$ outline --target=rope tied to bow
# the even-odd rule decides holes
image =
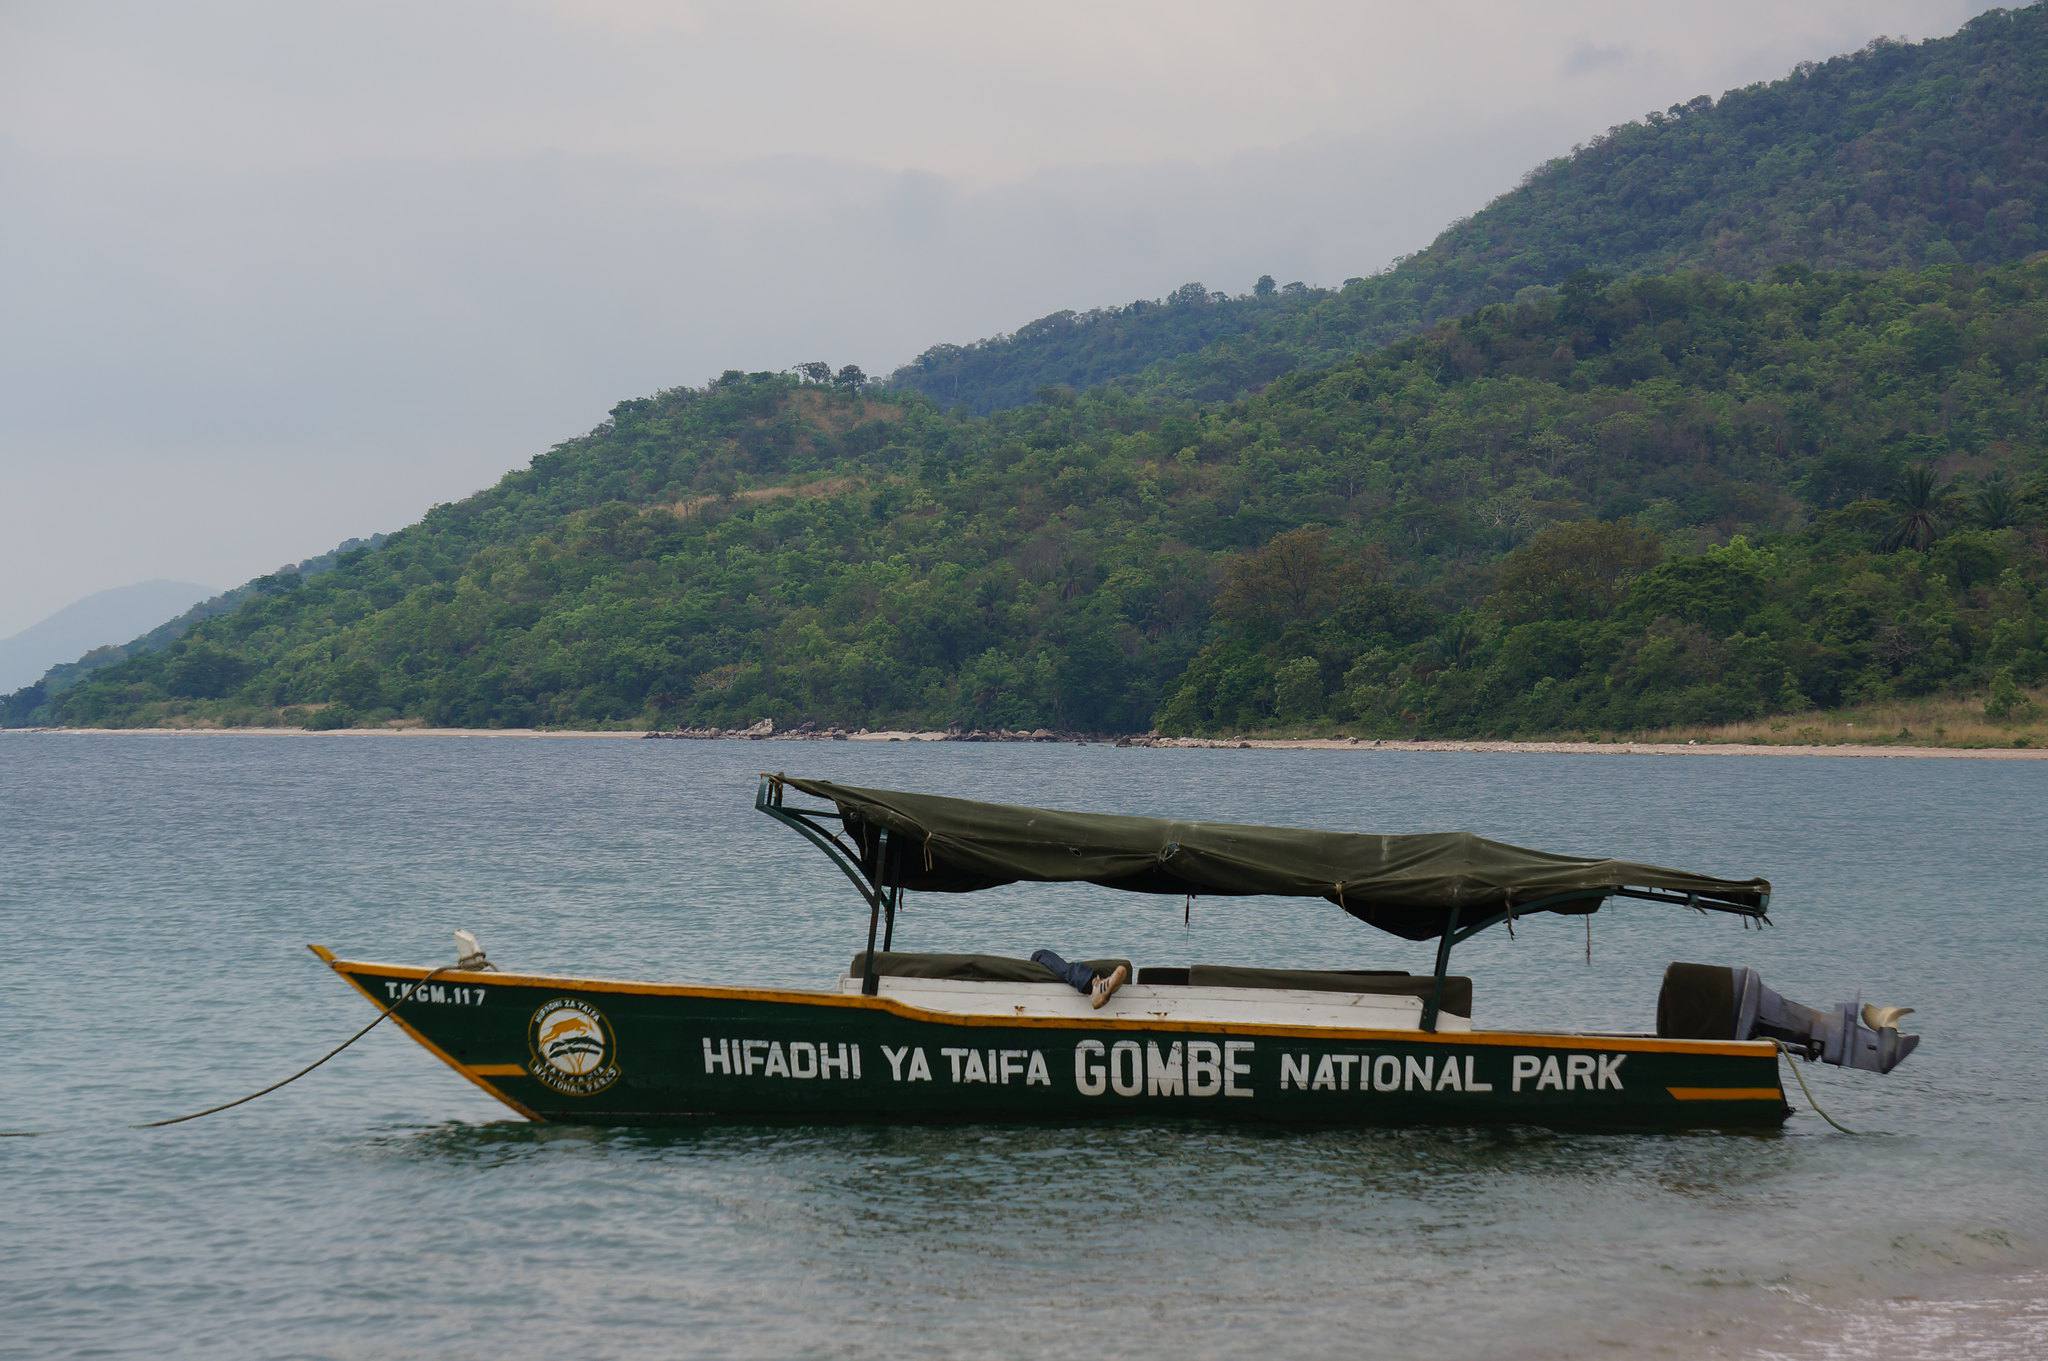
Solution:
[[[160,1120],[131,1125],[131,1129],[144,1130],[159,1129],[192,1121],[241,1106],[278,1090],[311,1073],[363,1038],[392,1015],[422,988],[442,974],[463,967],[459,964],[435,967],[417,980],[367,1024],[316,1060],[288,1076],[247,1095],[201,1110]],[[0,1131],[0,1137],[38,1137],[62,1131],[54,1130],[26,1130],[22,1131]]]

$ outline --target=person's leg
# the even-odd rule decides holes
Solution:
[[[1081,964],[1068,962],[1051,950],[1041,948],[1031,956],[1033,961],[1047,968],[1083,995],[1091,992],[1095,976],[1092,970]]]

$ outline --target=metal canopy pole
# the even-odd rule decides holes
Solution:
[[[876,890],[870,899],[871,910],[864,964],[862,995],[877,996],[879,983],[875,959],[878,927],[884,903],[891,891],[886,887],[887,873],[886,868],[890,847],[890,832],[885,827],[879,831],[876,858]],[[891,932],[893,935],[893,904],[891,910]]]
[[[797,831],[824,852],[843,872],[867,901],[873,902],[879,890],[866,875],[859,863],[858,852],[838,841],[833,834],[816,825],[813,819],[845,821],[841,814],[819,810],[790,809],[783,806],[783,790],[775,777],[763,774],[757,794],[756,808]]]
[[[884,829],[880,834],[877,858],[877,872],[885,922],[882,948],[885,953],[892,949],[896,912],[902,898],[901,851],[900,840],[895,849],[895,864],[893,874],[890,858],[891,844],[888,831]]]
[[[1420,1028],[1425,1032],[1436,1031],[1442,1003],[1450,953],[1455,942],[1454,937],[1461,909],[1454,906],[1439,940],[1434,972],[1434,986],[1423,1007]]]
[[[819,848],[843,871],[871,907],[862,993],[872,997],[879,991],[875,963],[877,936],[885,909],[889,922],[882,946],[886,951],[892,943],[895,909],[900,903],[903,889],[887,887],[887,861],[892,841],[888,829],[879,829],[873,874],[868,873],[856,846],[850,846],[816,823],[817,819],[838,820],[844,829],[846,819],[840,814],[818,810],[786,808],[781,778],[762,773],[757,791],[756,808],[795,830]]]
[[[1427,1033],[1437,1030],[1450,953],[1454,946],[1491,927],[1509,919],[1552,909],[1560,903],[1592,899],[1593,905],[1587,913],[1597,910],[1610,894],[1606,892],[1591,894],[1583,892],[1566,892],[1518,905],[1511,904],[1460,930],[1459,909],[1453,908],[1439,941],[1432,992],[1425,1002],[1420,1028]],[[1618,890],[1627,896],[1648,898],[1652,895],[1638,891]]]

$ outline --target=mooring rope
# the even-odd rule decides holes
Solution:
[[[1793,1054],[1789,1047],[1782,1041],[1774,1041],[1782,1059],[1786,1061],[1791,1071],[1816,1114],[1837,1130],[1847,1135],[1856,1135],[1859,1133],[1842,1124],[1827,1113],[1814,1097],[1796,1062],[1792,1062]]]
[[[402,994],[361,1029],[317,1059],[289,1076],[242,1097],[195,1112],[129,1126],[137,1130],[157,1129],[192,1121],[246,1104],[280,1089],[312,1072],[360,1040],[393,1014],[422,987],[441,974],[460,965],[444,965],[431,970],[404,990]],[[59,1130],[0,1131],[0,1138],[38,1137],[63,1132]]]

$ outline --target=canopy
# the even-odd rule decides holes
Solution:
[[[1770,884],[1762,878],[1731,880],[1629,861],[1563,855],[1531,850],[1465,833],[1379,835],[1050,810],[868,788],[776,775],[769,781],[834,804],[867,878],[879,887],[942,892],[974,891],[1019,881],[1089,882],[1118,890],[1170,894],[1320,897],[1338,905],[1355,918],[1410,940],[1432,939],[1456,928],[1455,914],[1468,928],[1513,909],[1587,914],[1616,892],[1761,917],[1769,902]],[[887,830],[890,842],[884,862],[880,832]]]

